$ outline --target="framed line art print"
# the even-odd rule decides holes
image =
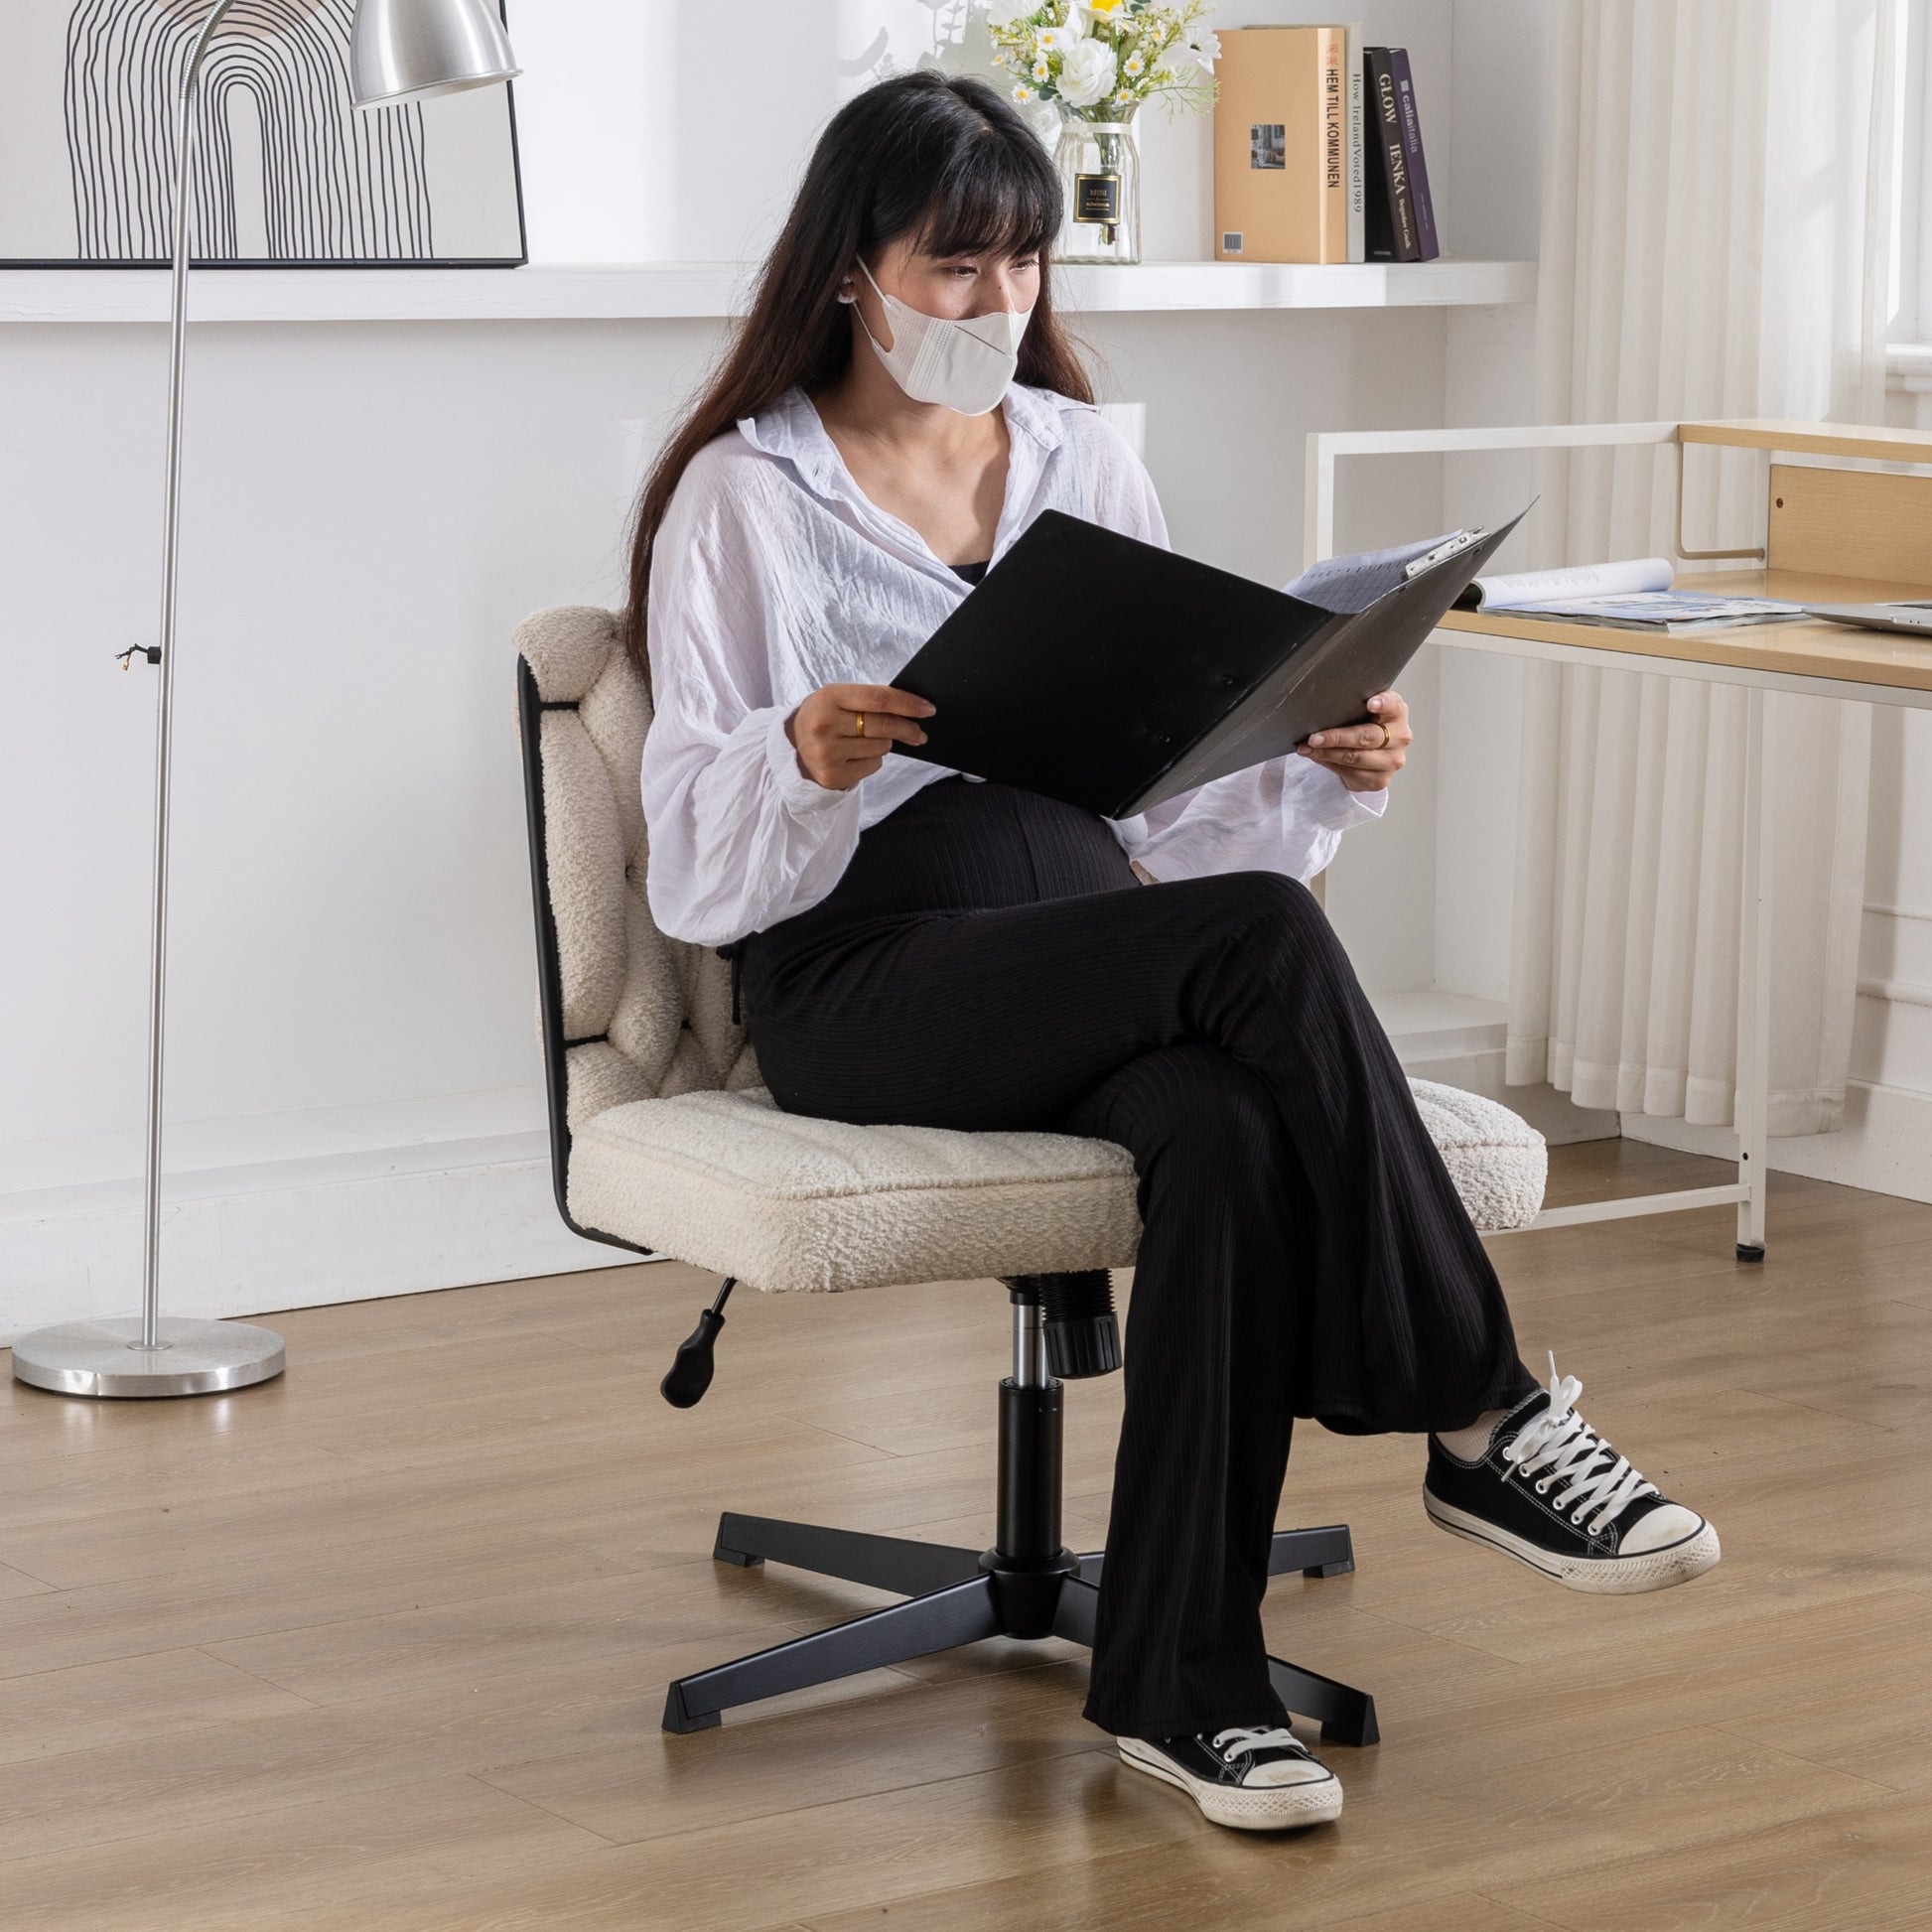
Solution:
[[[236,0],[207,50],[200,82],[191,256],[199,266],[515,266],[527,260],[510,83],[361,112],[350,106],[348,52],[355,0]],[[0,267],[165,266],[170,254],[176,162],[175,121],[181,78],[213,0],[0,0]]]

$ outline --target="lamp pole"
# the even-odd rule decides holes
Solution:
[[[167,1346],[160,1338],[158,1277],[171,778],[172,716],[175,676],[186,330],[186,295],[191,246],[191,196],[195,138],[195,107],[204,56],[234,0],[218,0],[194,45],[177,100],[177,173],[173,216],[170,343],[162,609],[160,622],[160,682],[156,737],[145,1180],[142,1335],[137,1346],[150,1351]],[[283,1368],[280,1337],[274,1337],[273,1363],[245,1380],[264,1379]]]
[[[138,653],[161,668],[156,737],[142,1303],[140,1317],[85,1319],[37,1330],[13,1342],[14,1378],[65,1394],[97,1397],[158,1397],[221,1392],[272,1379],[287,1365],[283,1339],[268,1328],[245,1322],[159,1314],[159,1271],[173,697],[175,672],[188,273],[191,259],[191,207],[197,100],[206,52],[236,0],[216,0],[191,51],[176,102],[177,164],[172,229],[170,360],[160,645],[121,652],[123,666]],[[358,110],[505,80],[517,71],[498,17],[480,0],[358,0],[350,47],[354,103]]]

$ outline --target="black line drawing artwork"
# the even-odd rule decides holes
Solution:
[[[435,256],[421,103],[357,112],[351,105],[348,59],[354,0],[237,0],[206,58],[199,99],[191,255],[202,261],[240,258],[237,170],[251,186],[257,176],[267,260],[427,261]],[[68,21],[65,108],[78,261],[164,261],[171,251],[178,90],[192,47],[207,14],[207,0],[75,0]],[[236,154],[235,121],[246,132],[251,105],[259,151]]]

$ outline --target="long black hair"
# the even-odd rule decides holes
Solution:
[[[1040,254],[1039,293],[1019,351],[1018,380],[1091,402],[1090,380],[1051,308],[1046,251],[1060,224],[1061,199],[1055,169],[1040,142],[1010,104],[983,80],[923,69],[880,81],[841,107],[818,141],[780,235],[763,265],[752,305],[722,361],[669,440],[644,485],[636,512],[623,633],[626,649],[640,672],[646,670],[645,621],[654,543],[676,485],[698,450],[795,385],[812,394],[838,381],[850,364],[853,334],[837,292],[855,257],[905,235],[929,255]]]

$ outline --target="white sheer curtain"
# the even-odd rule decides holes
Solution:
[[[1544,422],[1753,417],[1882,421],[1884,324],[1888,309],[1891,94],[1901,0],[1564,0],[1556,39],[1538,317],[1538,412]],[[1742,690],[1626,672],[1531,664],[1526,694],[1506,1080],[1550,1081],[1580,1104],[1727,1124],[1733,1120],[1736,944],[1741,876],[1744,701]],[[1865,839],[1869,707],[1770,693],[1765,710],[1765,759],[1776,787],[1767,942],[1773,946],[1769,1133],[1796,1136],[1840,1128],[1851,1037]],[[1541,466],[1540,563],[1671,553],[1675,451],[1634,450],[1549,456]],[[1761,488],[1748,459],[1693,449],[1687,457],[1686,541],[1696,548],[1736,547],[1758,541]]]

